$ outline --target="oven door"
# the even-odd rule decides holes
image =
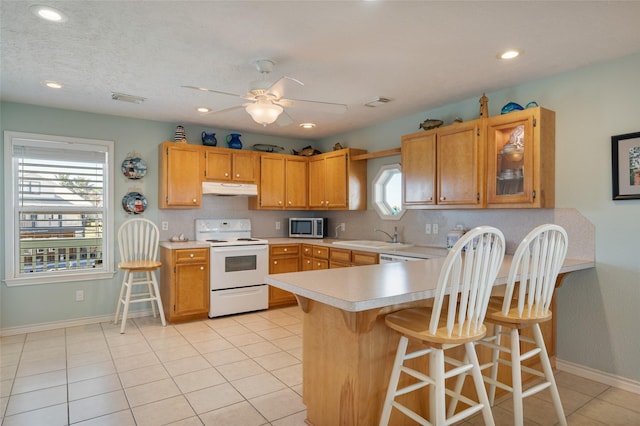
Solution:
[[[211,290],[216,290],[236,288],[262,284],[264,283],[264,278],[268,273],[268,245],[249,245],[243,246],[210,247],[210,282]]]

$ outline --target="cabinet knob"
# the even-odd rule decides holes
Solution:
[[[292,202],[290,201],[287,202],[289,203],[287,204],[292,205]]]
[[[319,249],[317,253],[319,256],[321,253],[321,252]]]
[[[192,200],[195,205],[197,203],[197,199],[195,198]]]
[[[442,196],[441,198],[440,196],[440,201],[445,201],[446,199],[446,197]]]
[[[286,252],[288,251],[288,248],[284,248],[283,251]]]
[[[239,172],[238,174],[237,172],[236,177],[238,177],[239,179],[240,175]]]
[[[194,257],[194,253],[190,253],[189,257],[190,256],[192,259]]]
[[[278,264],[278,261],[274,261],[273,264],[276,265]]]
[[[224,175],[226,177],[230,176],[229,175],[229,173],[225,172]]]
[[[309,260],[307,260],[307,264],[311,264],[311,261]]]
[[[319,263],[318,261],[317,266],[320,267],[321,263],[320,265],[320,261]]]
[[[201,266],[200,269],[202,272],[204,270],[204,266]]]
[[[284,203],[282,201],[278,201],[278,204],[281,205]]]

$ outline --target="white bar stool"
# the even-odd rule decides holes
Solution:
[[[123,270],[124,274],[114,320],[114,324],[118,323],[121,308],[123,308],[120,334],[124,333],[130,304],[136,303],[151,302],[153,316],[157,317],[156,307],[160,315],[162,325],[166,327],[166,322],[161,301],[158,283],[154,272],[161,267],[162,263],[156,259],[159,245],[159,231],[156,225],[148,219],[136,218],[127,221],[120,226],[118,233],[118,241],[121,261],[118,265],[119,269]],[[146,286],[146,291],[140,292],[132,292],[133,287],[141,285]]]

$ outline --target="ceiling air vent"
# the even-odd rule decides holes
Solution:
[[[124,94],[120,93],[112,92],[112,96],[111,96],[113,100],[132,103],[139,104],[143,103],[146,99],[146,98],[141,97],[137,96]]]
[[[365,106],[370,107],[375,107],[391,102],[391,98],[379,97],[378,97],[373,100],[369,102],[364,104]]]

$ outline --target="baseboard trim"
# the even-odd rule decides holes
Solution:
[[[10,327],[0,329],[0,337],[7,336],[45,331],[56,329],[106,322],[112,322],[114,318],[115,312],[113,314],[98,316],[87,317],[69,320],[58,321],[36,324],[32,324],[25,326]],[[153,315],[151,309],[130,311],[127,318],[135,318],[149,316]]]
[[[556,358],[556,368],[559,370],[608,385],[617,388],[634,393],[640,394],[640,382],[587,367],[559,359]]]

